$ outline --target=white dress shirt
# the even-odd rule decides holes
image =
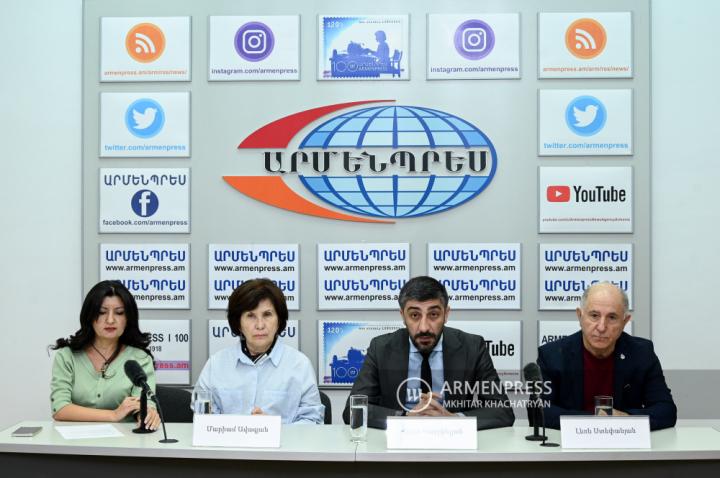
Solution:
[[[303,354],[295,349],[277,341],[269,354],[260,358],[254,363],[242,350],[239,340],[236,345],[222,349],[210,357],[203,369],[195,387],[211,391],[213,399],[213,413],[250,415],[254,408],[259,407],[266,415],[281,415],[283,424],[296,423],[324,423],[324,407],[321,402],[313,368],[309,359]]]

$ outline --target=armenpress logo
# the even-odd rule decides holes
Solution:
[[[130,133],[139,138],[147,139],[156,136],[163,128],[165,121],[165,114],[163,109],[157,101],[147,98],[142,98],[132,103],[127,109],[125,115],[125,124]]]
[[[472,19],[464,22],[457,27],[454,37],[454,45],[457,52],[463,57],[469,60],[479,60],[484,58],[492,52],[495,41],[495,35],[490,25],[483,21],[478,19]]]
[[[234,40],[234,46],[237,53],[244,59],[248,61],[255,62],[263,60],[271,54],[274,48],[275,42],[274,36],[272,31],[266,24],[259,22],[248,22],[243,25],[237,30]]]
[[[425,385],[427,390],[431,390],[430,384],[421,378],[417,377],[408,377],[399,384],[396,390],[396,399],[399,406],[407,412],[411,412],[414,407],[408,407],[407,404],[412,403],[420,404],[421,402],[422,385]],[[426,400],[421,407],[414,411],[419,412],[425,410],[430,404],[432,400],[432,395],[427,395]],[[403,388],[405,388],[407,400],[403,400],[401,396]]]
[[[156,194],[150,190],[138,190],[131,198],[131,207],[135,214],[141,217],[149,217],[153,215],[157,212],[159,205],[159,200]]]
[[[394,219],[417,217],[448,211],[473,199],[491,183],[497,167],[497,152],[487,136],[470,122],[449,113],[420,106],[390,105],[365,107],[333,116],[310,131],[300,142],[295,151],[287,151],[289,143],[298,132],[319,118],[339,110],[370,103],[387,103],[389,100],[373,100],[324,106],[292,114],[274,121],[253,132],[239,145],[238,149],[264,149],[255,159],[264,162],[265,176],[224,176],[226,182],[239,191],[255,199],[280,208],[303,214],[340,220],[364,222],[390,222]],[[293,178],[327,208],[296,193],[285,181]]]
[[[163,54],[165,47],[165,37],[161,29],[157,26],[151,23],[143,23],[133,26],[126,35],[125,42],[126,49],[131,58],[142,63],[149,63],[155,61]]]
[[[597,134],[605,125],[607,117],[607,112],[603,103],[595,97],[591,96],[581,96],[572,100],[566,108],[565,114],[565,118],[567,125],[571,131],[580,136],[591,136]]]

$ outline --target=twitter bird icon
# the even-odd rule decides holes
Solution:
[[[591,124],[595,119],[597,115],[598,107],[591,104],[586,107],[585,110],[582,110],[577,107],[573,107],[574,116],[576,121],[575,126],[578,127],[585,127]]]
[[[145,139],[151,138],[159,134],[163,127],[165,122],[165,114],[161,105],[155,100],[148,98],[141,98],[130,104],[125,113],[125,123],[126,127],[131,134],[137,137]]]
[[[151,127],[154,122],[156,117],[157,109],[149,107],[142,113],[134,109],[132,113],[135,123],[134,129],[139,130],[143,130]]]
[[[591,136],[596,134],[604,128],[607,117],[607,111],[603,103],[596,97],[585,95],[573,99],[568,105],[565,112],[565,118],[568,128],[576,134],[582,136]]]

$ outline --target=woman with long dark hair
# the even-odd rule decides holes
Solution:
[[[140,409],[140,389],[132,384],[124,372],[124,363],[129,360],[136,360],[146,373],[150,387],[154,390],[155,382],[152,354],[149,349],[150,335],[139,330],[137,304],[128,289],[119,281],[102,281],[94,286],[85,297],[80,314],[80,329],[71,337],[58,339],[52,350],[57,350],[54,361],[51,385],[51,405],[54,420],[67,421],[96,421],[117,422],[129,419]],[[157,412],[150,405],[145,423],[147,428],[156,430],[160,422]]]

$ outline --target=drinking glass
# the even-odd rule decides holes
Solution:
[[[199,388],[195,388],[192,393],[191,408],[195,414],[213,414],[212,405],[212,394],[210,390]]]
[[[600,415],[602,411],[608,416],[612,416],[613,412],[613,397],[611,396],[600,395],[594,397],[595,405],[595,415]]]
[[[366,440],[367,432],[368,410],[368,397],[365,395],[350,395],[350,415],[349,420],[350,424],[351,440],[357,442],[361,442]]]

